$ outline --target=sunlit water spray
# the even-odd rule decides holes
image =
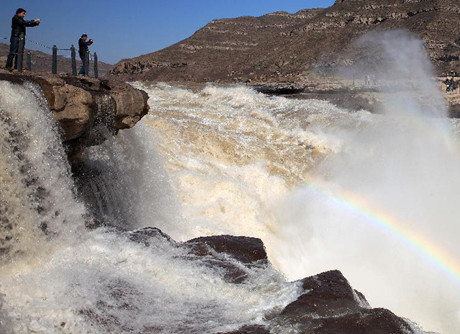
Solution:
[[[58,131],[39,89],[30,83],[22,86],[0,81],[0,159],[0,217],[1,253],[2,264],[16,260],[16,254],[25,257],[33,253],[38,254],[51,244],[51,240],[58,236],[62,238],[82,226],[83,206],[76,201],[73,191],[73,186]]]
[[[187,89],[165,85],[141,86],[149,92],[151,111],[143,123],[155,129],[158,153],[163,157],[173,190],[179,195],[185,226],[175,237],[184,238],[206,234],[231,233],[261,237],[266,244],[271,261],[292,280],[330,269],[340,269],[368,298],[373,306],[383,306],[420,323],[427,329],[451,333],[458,333],[460,301],[459,270],[460,249],[456,237],[459,233],[457,195],[460,184],[460,166],[458,140],[451,122],[447,119],[444,101],[430,71],[431,67],[419,40],[404,33],[398,32],[365,38],[364,43],[374,42],[372,47],[379,48],[387,65],[395,64],[380,74],[387,98],[385,114],[372,115],[364,111],[345,112],[323,101],[303,101],[264,96],[244,87],[207,87],[200,89]]]
[[[443,117],[447,114],[443,99],[432,77],[431,68],[420,41],[406,34],[398,32],[370,36],[374,46],[382,49],[390,67],[385,69],[388,82],[403,83],[402,92],[388,94],[386,116],[378,116],[367,127],[343,137],[344,148],[338,153],[330,155],[312,171],[312,178],[306,187],[302,187],[279,209],[282,240],[277,245],[278,256],[289,260],[283,263],[282,270],[294,276],[304,275],[302,268],[318,271],[331,267],[341,268],[347,277],[364,291],[372,303],[388,307],[398,313],[414,319],[429,329],[450,333],[460,332],[458,313],[460,309],[460,248],[456,238],[459,232],[457,198],[460,185],[460,152],[449,121]],[[309,235],[310,242],[305,242],[298,236]],[[297,254],[292,254],[292,249],[296,249]]]
[[[0,207],[2,252],[0,278],[0,332],[5,334],[22,333],[60,334],[117,333],[209,333],[232,331],[246,324],[264,324],[273,312],[279,312],[299,295],[300,289],[297,284],[288,283],[283,276],[268,264],[247,268],[234,259],[232,263],[248,275],[243,285],[226,282],[221,269],[211,267],[203,260],[188,253],[187,248],[178,248],[174,243],[160,236],[149,238],[149,246],[131,240],[128,232],[120,232],[144,226],[162,226],[176,234],[181,231],[179,205],[160,161],[154,151],[152,130],[142,124],[99,147],[88,150],[91,157],[86,157],[78,191],[82,199],[86,200],[87,209],[78,201],[56,125],[40,91],[33,85],[15,85],[0,81],[0,162],[1,166]],[[85,220],[92,220],[91,214],[116,227],[89,232],[83,228]]]
[[[199,333],[232,330],[246,323],[263,323],[267,314],[280,309],[299,295],[298,287],[287,283],[280,274],[268,267],[249,272],[248,282],[239,286],[225,283],[218,272],[204,265],[186,260],[184,251],[174,247],[161,238],[148,247],[130,241],[126,235],[103,229],[87,233],[73,228],[83,225],[82,214],[90,214],[122,229],[156,225],[179,241],[197,236],[226,233],[261,237],[275,266],[292,280],[331,269],[340,269],[356,288],[362,291],[373,306],[384,306],[431,329],[451,333],[457,333],[459,307],[458,262],[456,190],[460,187],[457,136],[453,135],[451,123],[441,117],[445,111],[439,92],[427,74],[410,69],[414,78],[427,80],[415,86],[410,81],[385,78],[387,86],[398,85],[403,93],[389,99],[387,115],[373,115],[364,111],[348,112],[323,101],[268,97],[244,87],[181,88],[163,84],[143,86],[150,95],[151,113],[133,129],[123,131],[116,137],[88,151],[79,192],[89,205],[86,211],[74,198],[71,183],[55,129],[47,138],[42,133],[55,126],[36,88],[4,85],[0,95],[2,116],[14,120],[18,125],[3,121],[1,163],[8,167],[2,177],[9,182],[1,185],[2,201],[15,211],[1,217],[16,217],[32,237],[18,243],[12,254],[30,254],[39,249],[52,256],[42,260],[42,267],[29,263],[21,265],[10,264],[0,275],[0,329],[7,333],[97,333],[155,331],[159,333]],[[28,160],[39,179],[51,179],[60,174],[56,195],[33,196],[35,184],[14,165]],[[415,45],[417,52],[407,51],[418,65],[427,63],[417,40],[405,37],[396,49]],[[22,144],[36,145],[33,151],[9,145],[20,134]],[[48,147],[57,147],[48,167]],[[66,218],[49,218],[49,212],[62,212]],[[391,51],[395,36],[383,39]],[[18,157],[17,152],[30,151],[31,158]],[[18,105],[29,106],[25,115]],[[388,71],[404,74],[404,68]],[[56,235],[71,235],[65,241]],[[53,210],[36,210],[39,205]],[[22,233],[14,232],[15,238],[22,238]],[[34,128],[42,121],[43,127]]]

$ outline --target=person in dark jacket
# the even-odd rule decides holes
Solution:
[[[88,39],[88,38],[87,34],[83,34],[79,40],[78,42],[79,48],[79,55],[82,62],[82,65],[80,69],[79,74],[81,74],[85,75],[87,73],[88,65],[89,67],[87,54],[89,53],[89,49],[88,46],[92,44],[93,44],[93,39],[86,40]]]
[[[10,50],[7,59],[6,68],[11,71],[13,64],[13,59],[15,59],[15,64],[14,68],[17,69],[17,54],[25,52],[23,50],[19,50],[19,42],[21,39],[25,40],[26,31],[26,27],[32,27],[40,25],[40,19],[37,19],[29,21],[23,20],[26,15],[26,10],[22,8],[18,8],[15,15],[12,19],[12,28],[10,42]]]

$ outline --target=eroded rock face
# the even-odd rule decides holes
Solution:
[[[78,77],[60,76],[48,74],[16,74],[0,71],[0,80],[5,80],[20,84],[26,81],[34,82],[40,86],[52,112],[54,118],[60,123],[63,143],[67,148],[69,161],[73,166],[78,165],[85,147],[100,144],[106,139],[107,135],[116,134],[119,130],[133,127],[149,110],[147,92],[136,89],[125,83],[114,80],[102,80],[86,77]]]
[[[267,263],[268,261],[266,252],[263,244],[261,240],[257,238],[247,237],[239,237],[227,235],[221,236],[200,237],[186,242],[186,245],[190,246],[190,249],[193,254],[200,256],[204,256],[211,255],[213,252],[229,254],[228,255],[245,264],[249,264],[255,262]]]
[[[413,333],[411,325],[388,310],[384,309],[372,309],[362,294],[352,288],[340,271],[334,270],[300,280],[305,293],[304,293],[295,301],[288,305],[274,321],[282,326],[295,324],[296,328],[302,333],[325,334],[366,334],[370,333],[377,334],[392,333],[396,334]]]
[[[182,247],[186,247],[190,255],[190,259],[199,259],[204,264],[209,267],[218,268],[223,272],[223,278],[226,282],[239,284],[244,282],[248,276],[250,268],[264,266],[268,264],[268,260],[264,245],[260,239],[248,237],[241,237],[226,235],[218,236],[202,237],[190,240],[184,243]]]
[[[131,86],[121,82],[113,80],[107,82],[107,85],[110,89],[110,95],[114,100],[116,109],[115,120],[114,124],[116,129],[123,129],[132,127],[145,115],[149,108],[147,103],[148,99],[148,95],[143,91],[135,89]]]
[[[321,317],[334,317],[339,316],[344,313],[356,312],[360,310],[363,305],[369,306],[365,300],[360,300],[357,293],[353,290],[344,276],[338,271],[329,271],[315,276],[306,278],[301,281],[303,289],[306,293],[302,295],[294,302],[290,304],[283,310],[282,315],[294,318],[299,317],[304,317],[305,313],[315,314]]]

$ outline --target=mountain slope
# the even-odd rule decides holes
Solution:
[[[293,14],[279,12],[257,17],[241,17],[233,19],[214,20],[188,38],[160,51],[119,62],[110,73],[135,80],[217,82],[248,81],[267,82],[296,81],[307,73],[314,73],[332,69],[353,59],[342,59],[350,56],[349,52],[355,39],[369,31],[395,29],[407,29],[417,34],[424,39],[429,55],[440,73],[457,69],[460,64],[460,27],[457,23],[460,12],[460,4],[455,0],[337,0],[331,8],[303,10]]]

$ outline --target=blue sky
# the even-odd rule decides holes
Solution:
[[[48,46],[55,44],[60,48],[69,48],[71,44],[76,44],[81,34],[86,33],[96,41],[90,49],[97,52],[100,60],[115,64],[120,59],[133,57],[159,50],[188,37],[213,19],[243,16],[257,16],[276,11],[294,12],[307,8],[330,7],[335,0],[178,0],[78,0],[74,1],[62,0],[3,0],[0,13],[0,42],[9,43],[11,19],[18,7],[24,7],[27,11],[26,19],[40,18],[42,22],[38,28],[28,28],[27,39]],[[46,48],[29,41],[25,43],[27,48],[50,52]]]

